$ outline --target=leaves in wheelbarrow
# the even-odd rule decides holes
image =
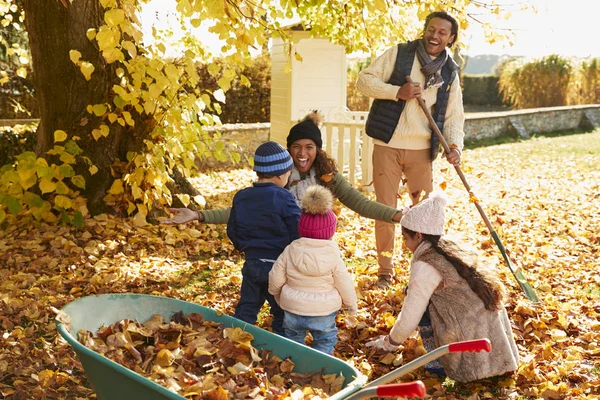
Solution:
[[[345,377],[334,374],[324,375],[321,370],[303,374],[293,372],[296,364],[290,359],[283,360],[264,350],[260,354],[252,345],[253,335],[240,328],[224,328],[218,323],[204,320],[201,315],[176,313],[169,323],[157,314],[144,323],[128,320],[121,320],[107,327],[101,327],[95,336],[89,331],[80,331],[78,335],[80,342],[114,361],[131,369],[189,399],[205,399],[222,400],[236,398],[254,398],[277,399],[288,397],[299,399],[325,398],[341,390]]]

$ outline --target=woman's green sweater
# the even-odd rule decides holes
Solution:
[[[338,198],[342,204],[364,217],[377,220],[393,223],[392,218],[398,210],[371,200],[366,197],[359,191],[351,186],[341,173],[336,172],[333,178],[333,184],[331,188],[334,197]],[[203,214],[205,223],[219,224],[224,224],[228,223],[231,207],[218,209],[204,210],[200,211]]]

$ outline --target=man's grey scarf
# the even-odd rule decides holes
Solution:
[[[424,45],[423,39],[418,41],[416,52],[418,59],[422,67],[421,71],[426,77],[424,90],[430,87],[439,88],[443,83],[443,79],[441,75],[441,70],[448,60],[448,53],[446,49],[433,61],[427,52]]]

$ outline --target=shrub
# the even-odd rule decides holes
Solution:
[[[503,99],[517,109],[568,105],[568,98],[569,84],[573,70],[572,61],[556,54],[530,61],[521,59],[508,61],[500,67],[499,89]]]
[[[572,81],[571,89],[569,92],[569,104],[596,104],[600,103],[600,59],[596,58],[589,60],[582,60],[577,66]]]
[[[370,58],[362,59],[350,61],[348,62],[347,73],[347,106],[350,111],[368,111],[370,107],[369,97],[360,93],[356,88],[355,85],[359,73],[370,65]]]
[[[12,164],[15,160],[15,156],[26,151],[32,151],[35,146],[37,124],[30,124],[26,125],[16,125],[12,127],[5,126],[0,128],[0,167],[7,164]]]
[[[270,118],[271,60],[269,52],[264,52],[257,57],[252,59],[252,64],[240,72],[248,79],[243,81],[239,78],[240,70],[236,71],[238,76],[231,82],[231,87],[226,93],[226,102],[222,107],[220,118],[223,123],[243,123],[268,122]],[[202,83],[202,88],[214,91],[219,88],[217,82],[227,70],[222,60],[217,59],[210,64],[201,65],[198,70]],[[251,83],[248,87],[242,82]]]
[[[462,76],[463,96],[463,100],[464,104],[475,105],[501,105],[505,104],[500,96],[498,86],[499,77],[495,75],[473,75],[465,74]]]

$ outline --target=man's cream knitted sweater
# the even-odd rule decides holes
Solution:
[[[410,99],[406,104],[392,138],[389,143],[378,140],[373,141],[377,144],[401,149],[420,150],[430,148],[431,130],[427,119],[416,99]],[[377,99],[396,100],[396,95],[400,87],[387,83],[391,77],[395,64],[398,46],[393,46],[380,56],[367,68],[360,73],[356,84],[357,89],[362,93],[370,97]],[[451,85],[444,126],[443,133],[449,145],[454,145],[462,151],[464,134],[464,113],[461,88],[458,75]],[[414,82],[419,82],[424,88],[425,76],[420,70],[420,64],[416,56],[414,61],[410,76]],[[436,102],[437,88],[429,88],[422,92],[422,96],[432,113]]]

